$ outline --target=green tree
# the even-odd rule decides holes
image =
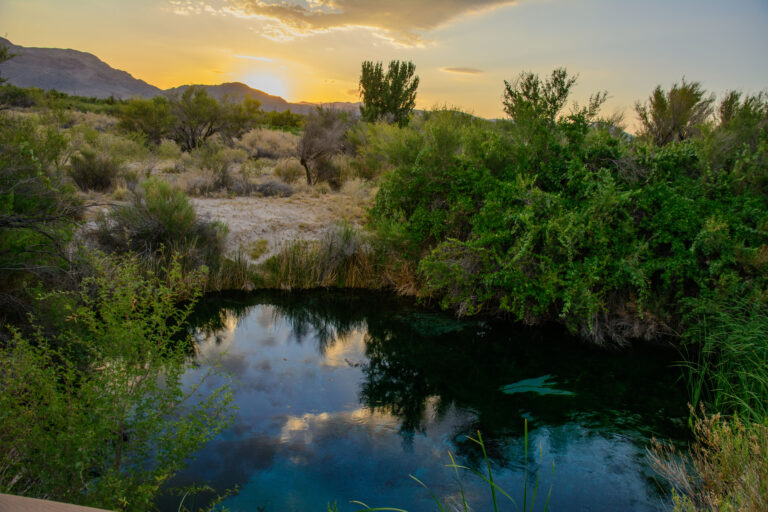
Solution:
[[[656,87],[645,104],[636,103],[635,108],[641,123],[641,129],[639,135],[657,146],[688,139],[697,134],[704,123],[711,118],[713,112],[714,96],[706,96],[706,92],[699,82],[687,82],[684,78],[681,84],[674,84],[670,90],[665,92],[660,86]]]
[[[16,54],[11,53],[9,47],[5,46],[0,46],[0,64],[14,57]],[[0,75],[0,85],[2,85],[8,80],[1,75]]]
[[[362,65],[359,88],[363,104],[360,108],[362,118],[367,121],[372,122],[383,119],[401,126],[407,125],[415,104],[416,91],[419,84],[419,76],[414,76],[415,66],[412,62],[403,62],[395,60],[390,62],[386,75],[381,62],[364,61]]]
[[[168,100],[160,95],[150,99],[138,98],[129,100],[125,105],[121,106],[119,114],[120,120],[120,127],[128,131],[136,131],[146,134],[148,142],[158,146],[162,138],[169,136],[173,131],[177,120],[171,112],[171,106]]]

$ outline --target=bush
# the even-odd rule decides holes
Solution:
[[[696,441],[689,455],[680,455],[674,448],[655,442],[649,452],[651,463],[655,470],[672,485],[672,493],[675,512],[714,511],[744,511],[755,512],[768,510],[768,481],[765,477],[768,472],[768,428],[765,424],[744,422],[738,416],[729,421],[717,414],[708,418],[696,419],[695,426]]]
[[[254,186],[255,192],[264,197],[271,197],[275,196],[280,197],[290,197],[294,192],[293,187],[286,183],[271,180]]]
[[[103,191],[110,189],[115,181],[122,173],[122,166],[113,157],[99,153],[92,149],[84,148],[71,157],[68,172],[70,177],[81,190],[86,191],[90,190]]]
[[[157,179],[153,178],[144,182],[134,193],[129,204],[114,207],[105,215],[99,217],[93,236],[105,251],[117,253],[134,253],[145,259],[167,261],[175,255],[179,257],[184,269],[195,269],[205,265],[213,269],[218,265],[224,252],[225,225],[200,219],[184,193]]]
[[[199,272],[192,282],[192,290],[181,280],[178,263],[168,269],[171,284],[143,273],[131,258],[97,263],[95,276],[84,280],[75,295],[53,294],[47,298],[61,309],[66,320],[55,333],[44,337],[39,331],[31,342],[15,332],[9,342],[0,344],[0,446],[0,492],[126,511],[144,511],[154,508],[154,500],[162,485],[186,464],[190,456],[231,422],[231,396],[225,383],[201,395],[202,383],[190,386],[182,377],[191,363],[192,340],[185,322],[194,301],[178,306],[179,299],[199,296],[203,277]]]
[[[272,159],[285,158],[295,155],[299,138],[297,136],[287,132],[261,128],[251,130],[243,135],[237,142],[237,146],[243,149],[247,152],[249,158],[268,158]]]
[[[291,184],[295,183],[305,175],[305,171],[298,160],[294,158],[288,159],[281,159],[274,165],[273,174],[280,178],[283,182]]]
[[[180,158],[182,154],[181,148],[177,143],[172,140],[168,139],[162,139],[159,144],[154,153],[159,157],[163,159],[176,160]]]

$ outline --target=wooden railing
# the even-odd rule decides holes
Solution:
[[[0,494],[0,512],[108,512],[101,509],[73,505],[50,501],[4,494]]]

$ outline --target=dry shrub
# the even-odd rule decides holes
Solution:
[[[123,166],[111,155],[102,153],[90,148],[84,147],[79,152],[72,155],[70,159],[70,164],[68,170],[68,175],[81,190],[86,191],[90,190],[103,191],[110,189],[114,182],[123,171]]]
[[[182,157],[182,153],[181,148],[175,141],[168,139],[162,139],[160,143],[155,150],[155,154],[161,159],[176,160]]]
[[[243,149],[247,153],[249,158],[268,158],[272,159],[285,158],[295,154],[299,138],[295,135],[287,132],[262,128],[253,129],[243,135],[236,143],[237,147]]]
[[[744,423],[736,416],[729,422],[717,414],[710,417],[695,418],[696,443],[685,457],[672,447],[654,440],[652,447],[648,452],[652,467],[672,485],[675,512],[704,511],[731,511],[760,512],[768,509],[768,426],[757,423]]]
[[[290,197],[295,192],[292,186],[283,182],[272,180],[270,180],[254,186],[254,191],[263,197]]]
[[[273,170],[273,174],[280,178],[283,181],[287,183],[295,183],[300,179],[305,176],[305,171],[298,160],[295,158],[285,158],[278,161]]]

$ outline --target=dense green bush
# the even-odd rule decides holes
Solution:
[[[605,93],[595,94],[587,105],[563,114],[574,79],[558,69],[546,81],[525,72],[505,89],[505,108],[513,122],[490,123],[449,111],[433,112],[410,128],[399,130],[388,143],[392,171],[383,174],[371,218],[381,237],[390,242],[393,249],[419,261],[423,293],[438,297],[443,305],[463,314],[500,314],[531,323],[556,319],[597,342],[622,342],[634,338],[656,338],[680,329],[686,310],[682,299],[712,292],[716,296],[733,297],[764,289],[767,277],[762,255],[768,245],[768,197],[764,192],[766,134],[764,96],[732,100],[720,122],[683,141],[655,147],[642,139],[632,140],[609,122],[596,117]],[[737,129],[745,142],[733,156],[724,157],[726,143]]]

